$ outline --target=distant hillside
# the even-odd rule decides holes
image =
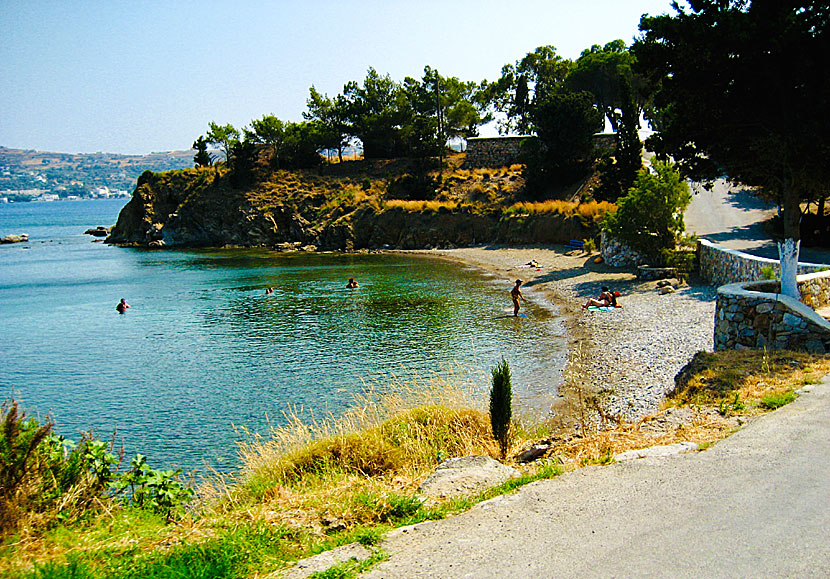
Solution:
[[[83,197],[106,196],[105,188],[112,194],[128,195],[134,189],[138,176],[147,170],[158,172],[185,168],[193,165],[193,150],[157,152],[142,156],[134,156],[103,153],[83,154],[55,153],[13,149],[0,147],[0,196],[16,201],[27,201],[42,195],[57,195],[62,198],[73,196]]]

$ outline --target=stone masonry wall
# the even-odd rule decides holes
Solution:
[[[762,267],[772,267],[776,275],[780,275],[780,265],[778,260],[758,257],[712,243],[704,239],[699,239],[698,244],[699,274],[704,279],[715,285],[721,285],[746,281],[763,280]],[[816,271],[826,266],[820,264],[804,263],[800,262],[798,268],[798,274],[804,274]]]
[[[715,315],[714,350],[743,349],[784,349],[823,353],[830,352],[830,323],[806,305],[792,298],[779,294],[779,283],[771,281],[726,284],[718,288],[718,295]],[[823,299],[830,299],[825,292],[830,291],[830,271],[798,277],[800,290]],[[818,292],[812,293],[810,286],[820,288]]]
[[[478,137],[468,138],[467,142],[465,166],[470,167],[501,167],[519,162],[521,142],[530,137],[524,136],[504,136],[502,137]]]
[[[649,261],[643,256],[615,238],[609,235],[606,231],[601,231],[600,252],[605,263],[612,267],[630,267],[644,265]]]

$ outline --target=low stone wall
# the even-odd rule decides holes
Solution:
[[[747,281],[752,281],[764,279],[761,269],[767,267],[771,267],[776,275],[780,275],[780,264],[778,260],[754,256],[740,251],[730,249],[710,242],[704,239],[700,239],[697,246],[699,275],[714,285],[721,285]],[[799,262],[797,274],[804,274],[813,272],[829,266],[811,263]]]
[[[801,301],[806,305],[816,310],[830,306],[830,275],[826,272],[816,272],[798,277],[798,286],[801,296]]]
[[[643,256],[615,238],[611,236],[606,232],[602,230],[600,245],[600,252],[603,258],[604,262],[612,267],[633,267],[647,264],[648,260]]]
[[[520,162],[520,156],[521,142],[528,138],[528,136],[504,136],[500,137],[472,137],[467,139],[466,158],[465,167],[501,167]]]
[[[719,287],[715,316],[714,350],[743,349],[784,349],[823,353],[830,352],[830,322],[821,317],[810,307],[792,298],[779,294],[780,284],[774,281],[729,283]],[[830,301],[830,272],[821,272],[797,277],[800,291],[816,300],[816,307],[821,307]]]

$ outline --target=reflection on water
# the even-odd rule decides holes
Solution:
[[[284,255],[262,250],[147,251],[103,246],[80,234],[86,227],[113,223],[119,207],[100,202],[50,204],[48,216],[57,225],[30,227],[40,233],[25,246],[0,247],[0,311],[3,315],[4,337],[0,344],[0,386],[5,396],[13,392],[24,408],[52,415],[60,432],[77,439],[78,431],[92,429],[105,438],[116,428],[129,454],[142,451],[154,465],[195,470],[207,464],[224,471],[236,465],[234,425],[259,433],[267,430],[266,414],[277,425],[290,405],[320,413],[341,411],[369,383],[384,389],[392,380],[408,381],[449,375],[473,385],[486,399],[490,369],[503,355],[511,364],[520,408],[544,408],[560,380],[565,351],[562,327],[548,309],[530,307],[527,319],[507,316],[509,284],[450,263],[401,255]],[[0,207],[0,231],[23,231],[16,207]],[[124,316],[113,308],[122,296],[133,306]],[[362,287],[349,291],[344,286],[348,277],[356,277]],[[54,213],[54,205],[70,215]]]

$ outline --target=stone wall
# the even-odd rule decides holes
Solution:
[[[778,260],[759,257],[721,246],[700,238],[698,242],[698,270],[701,277],[714,285],[720,285],[765,279],[760,269],[771,266],[776,275],[780,275],[780,265]],[[817,264],[800,262],[798,268],[798,274],[804,274],[814,272],[828,266]]]
[[[830,352],[830,323],[806,305],[792,298],[776,293],[781,290],[777,281],[759,281],[727,284],[719,287],[715,317],[714,350],[743,349],[785,349],[824,353]],[[830,271],[798,276],[799,290],[815,299],[816,308],[830,303]]]
[[[605,263],[613,267],[633,267],[647,264],[649,260],[604,231],[601,233],[600,252]]]
[[[501,167],[520,162],[520,152],[521,142],[530,137],[524,136],[504,136],[500,137],[477,137],[467,138],[465,167]]]

